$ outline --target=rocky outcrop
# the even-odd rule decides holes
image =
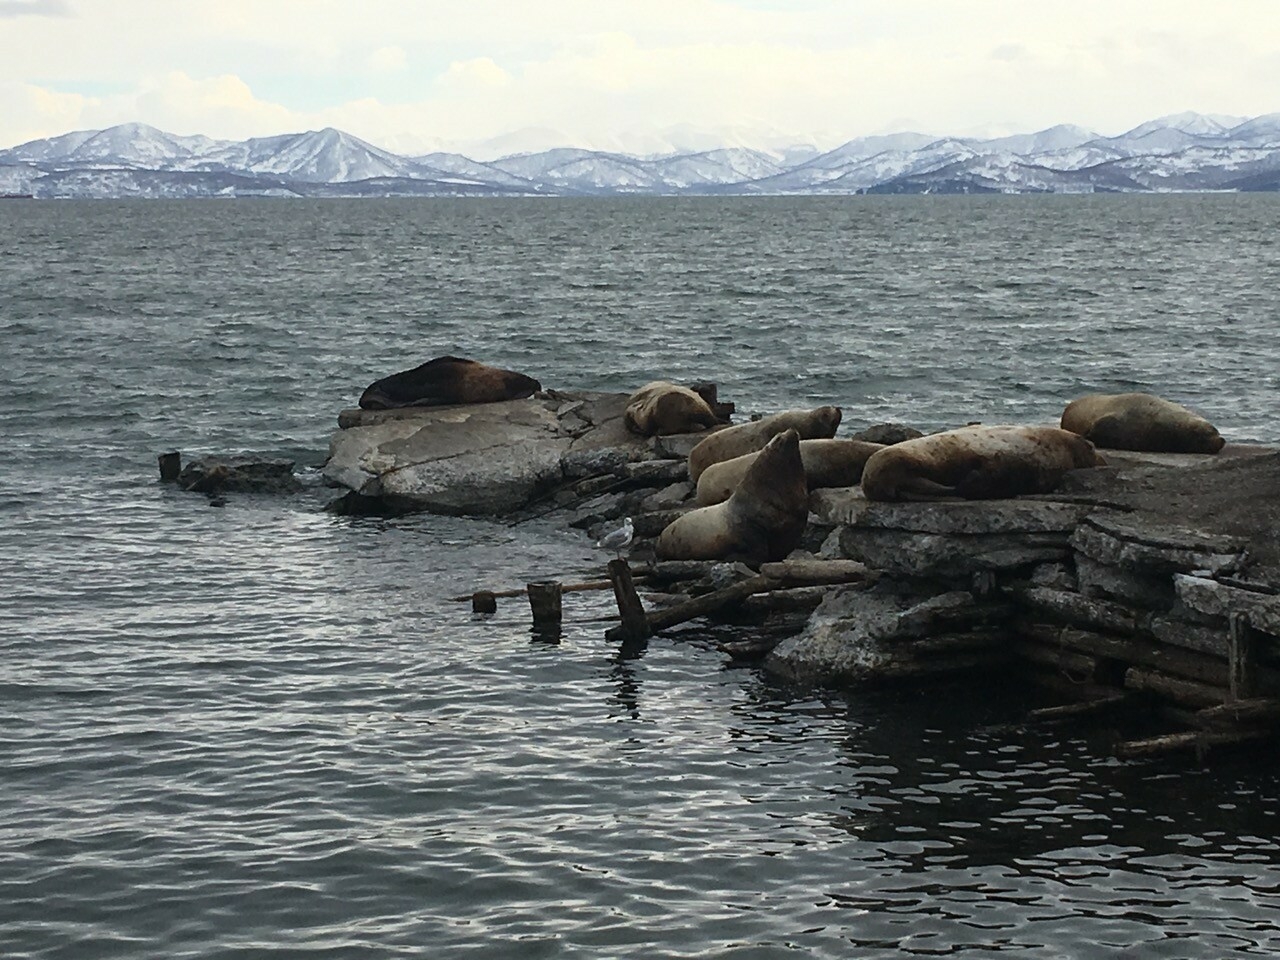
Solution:
[[[328,482],[352,492],[348,505],[397,511],[419,510],[455,514],[513,514],[559,486],[592,477],[611,476],[626,478],[628,471],[655,460],[669,461],[682,457],[704,434],[641,438],[625,429],[624,416],[628,396],[624,394],[546,391],[529,398],[485,404],[439,407],[412,407],[375,411],[354,409],[342,411],[323,474]],[[668,468],[661,475],[664,487],[680,478]]]

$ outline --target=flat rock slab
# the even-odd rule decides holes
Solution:
[[[1092,515],[1083,521],[1072,536],[1071,543],[1074,549],[1099,563],[1151,574],[1168,574],[1201,570],[1216,574],[1235,570],[1243,561],[1248,542],[1241,538],[1209,533],[1183,526],[1155,521],[1149,517]]]
[[[938,534],[976,535],[1069,532],[1096,507],[1090,504],[1011,499],[944,502],[884,502],[867,500],[858,488],[832,488],[813,491],[809,508],[822,522],[878,530],[894,530]]]
[[[364,496],[379,498],[398,509],[471,514],[505,514],[520,509],[549,488],[566,480],[621,471],[628,465],[660,456],[653,440],[628,432],[623,421],[627,394],[546,391],[529,398],[487,404],[404,408],[376,411],[348,410],[339,415],[340,430],[331,437],[329,458],[324,468],[325,480]]]
[[[1174,576],[1174,585],[1178,597],[1187,607],[1206,615],[1225,618],[1235,614],[1243,615],[1254,629],[1280,636],[1280,595],[1228,585],[1209,578],[1180,574]]]

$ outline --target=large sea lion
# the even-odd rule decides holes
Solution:
[[[359,401],[360,408],[373,410],[412,406],[430,406],[487,403],[528,397],[542,388],[538,381],[522,374],[486,365],[473,360],[443,355],[426,362],[417,367],[378,380],[365,389]]]
[[[740,560],[753,564],[782,559],[801,543],[808,516],[808,493],[799,447],[799,434],[792,428],[772,438],[750,466],[738,487],[729,499],[713,506],[701,507],[679,517],[663,530],[656,545],[657,556],[662,559]]]
[[[1052,491],[1067,470],[1106,465],[1090,442],[1072,432],[1052,427],[1010,426],[983,426],[979,425],[933,434],[886,447],[870,456],[864,468],[861,484],[864,495],[871,500],[988,499]]]
[[[668,435],[701,431],[719,423],[716,415],[704,398],[691,389],[664,381],[654,381],[641,388],[630,397],[623,418],[628,429],[643,436]]]
[[[1226,444],[1217,429],[1208,421],[1180,404],[1146,393],[1119,394],[1090,394],[1068,403],[1062,415],[1061,427],[1085,437],[1101,448],[1139,451],[1214,454]]]
[[[872,454],[884,448],[884,444],[848,439],[813,439],[800,441],[799,448],[809,490],[827,487],[853,486],[859,483],[865,463]],[[697,502],[701,505],[713,505],[722,502],[730,497],[759,453],[755,452],[712,464],[701,473],[697,483]]]
[[[760,450],[775,436],[789,429],[795,429],[801,439],[825,439],[834,437],[841,420],[841,409],[833,406],[823,406],[808,410],[787,410],[758,420],[729,427],[713,433],[693,448],[689,455],[690,480],[697,482],[702,472],[710,465]]]

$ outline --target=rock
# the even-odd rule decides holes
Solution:
[[[866,529],[846,525],[840,529],[840,556],[862,561],[870,567],[900,576],[966,582],[976,573],[983,571],[1001,572],[1048,562],[1066,560],[1070,555],[1067,534],[944,535],[907,531]]]
[[[628,433],[622,423],[626,395],[546,391],[531,398],[476,405],[407,408],[379,411],[348,410],[338,417],[341,428],[332,438],[324,475],[329,482],[403,510],[424,510],[443,513],[512,514],[561,481],[619,472],[627,463],[652,457],[645,442]]]
[[[957,658],[967,661],[975,650],[984,650],[999,640],[1000,631],[988,626],[1008,616],[1007,606],[977,604],[969,593],[951,592],[932,596],[884,582],[870,588],[855,586],[832,590],[815,610],[803,632],[780,643],[766,659],[766,668],[793,678],[849,682],[884,677],[923,674],[957,667]]]
[[[1008,499],[977,501],[915,502],[880,502],[867,500],[857,488],[816,489],[810,496],[810,509],[821,522],[873,529],[942,534],[978,534],[1069,533],[1095,508],[1092,504],[1067,503],[1039,500]]]
[[[1243,540],[1145,520],[1119,518],[1112,516],[1095,515],[1083,520],[1070,541],[1074,549],[1099,563],[1154,574],[1206,570],[1215,575],[1237,570],[1244,560],[1245,544]]]
[[[905,425],[894,423],[883,423],[871,426],[851,435],[851,439],[890,445],[925,436],[922,432],[916,429]]]
[[[1076,553],[1077,590],[1086,597],[1108,599],[1131,604],[1153,610],[1168,610],[1176,600],[1170,575],[1151,574],[1145,570],[1099,563],[1083,553]]]
[[[286,493],[301,490],[301,483],[293,473],[294,461],[280,458],[268,458],[249,455],[207,456],[187,463],[179,473],[176,482],[185,490],[206,493],[239,492]]]
[[[1233,614],[1243,615],[1254,629],[1280,636],[1280,595],[1227,585],[1205,577],[1179,574],[1174,576],[1174,584],[1178,599],[1192,609],[1212,616],[1226,618]]]
[[[688,470],[687,459],[657,459],[626,464],[622,469],[622,475],[632,480],[650,483],[676,482],[688,479]]]
[[[688,499],[695,489],[691,482],[685,480],[673,483],[642,500],[639,508],[646,513],[670,508],[679,505]]]

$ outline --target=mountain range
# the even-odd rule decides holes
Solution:
[[[912,132],[855,138],[826,153],[803,145],[781,150],[729,147],[654,157],[576,148],[559,148],[480,162],[454,152],[399,156],[334,128],[239,141],[173,135],[138,122],[36,140],[0,151],[0,195],[56,198],[468,196],[699,195],[833,195],[871,193],[1063,193],[1205,191],[1280,191],[1280,112],[1248,119],[1187,112],[1158,118],[1111,138],[1075,125],[1058,125],[1036,133],[989,139],[944,137]]]

